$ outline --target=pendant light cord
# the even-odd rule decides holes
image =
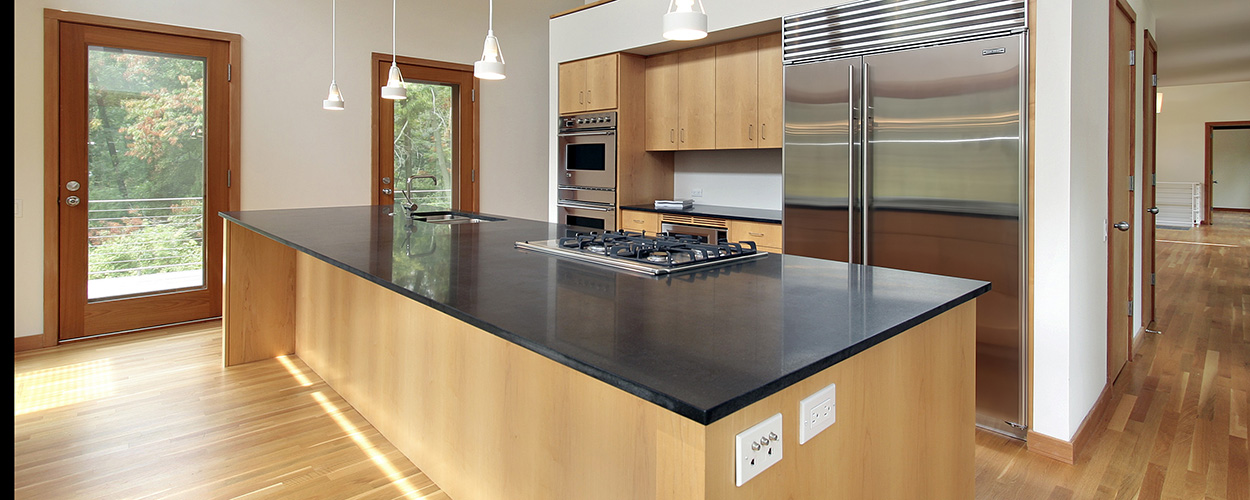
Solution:
[[[336,63],[337,59],[336,52],[337,47],[336,30],[336,13],[337,9],[336,6],[337,0],[332,0],[332,82],[336,81]]]
[[[489,12],[488,31],[493,32],[493,0],[489,0]]]
[[[397,0],[393,0],[392,23],[392,60],[393,64],[395,63],[396,53],[396,12],[396,8]]]

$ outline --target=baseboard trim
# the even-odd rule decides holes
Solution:
[[[43,348],[43,335],[34,335],[30,336],[15,337],[14,353]]]
[[[1095,423],[1103,420],[1109,406],[1112,384],[1108,383],[1104,387],[1094,406],[1079,426],[1071,441],[1064,440],[1029,430],[1027,440],[1027,449],[1031,452],[1072,465],[1076,464],[1076,459],[1094,433]]]

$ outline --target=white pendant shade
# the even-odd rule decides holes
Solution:
[[[474,64],[474,76],[479,79],[490,80],[501,80],[506,78],[504,61],[497,37],[493,34],[493,0],[490,0],[489,5],[488,32],[484,44],[482,59]]]
[[[396,63],[392,62],[388,77],[387,85],[381,88],[381,97],[386,99],[399,100],[406,99],[406,90],[403,84],[403,79],[402,74]]]
[[[491,29],[485,39],[482,59],[474,63],[474,76],[480,79],[493,80],[501,80],[506,77],[505,70],[505,65],[501,51],[499,47],[498,40]]]
[[[707,37],[707,17],[700,0],[671,0],[669,11],[663,17],[663,36],[667,39],[685,41],[701,39]]]
[[[330,110],[343,110],[345,104],[336,82],[332,82],[329,89],[328,96],[323,102],[323,109]]]

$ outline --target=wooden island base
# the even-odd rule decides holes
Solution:
[[[763,499],[972,498],[974,494],[974,374],[975,300],[957,307],[709,425],[702,425],[404,296],[228,221],[224,358],[226,366],[295,353],[450,496],[458,500],[531,499]],[[784,414],[783,460],[739,488],[735,486],[734,435],[777,413]],[[801,446],[798,442],[798,401],[831,383],[837,383],[836,424]]]

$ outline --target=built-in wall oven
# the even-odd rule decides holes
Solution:
[[[559,117],[558,148],[559,180],[558,185],[557,213],[559,223],[606,230],[616,230],[616,195],[617,112],[606,112]]]

